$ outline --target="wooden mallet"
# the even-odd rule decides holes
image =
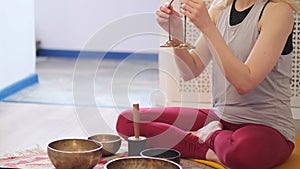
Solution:
[[[128,137],[128,156],[139,156],[141,151],[143,151],[146,147],[146,137],[140,136],[140,119],[139,104],[133,104],[133,112],[134,136]]]
[[[140,130],[139,126],[140,128],[139,124],[140,120],[139,109],[139,104],[133,104],[133,116],[134,130],[134,134],[136,139],[139,139],[140,135]]]

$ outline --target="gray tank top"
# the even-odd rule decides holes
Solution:
[[[213,108],[217,115],[225,121],[237,124],[246,123],[263,124],[275,128],[289,140],[294,142],[295,136],[295,129],[290,104],[291,91],[290,90],[291,67],[292,61],[292,53],[286,55],[282,55],[273,69],[263,81],[254,89],[248,93],[243,95],[239,95],[236,90],[225,78],[215,60],[213,62],[212,94],[213,96]],[[231,6],[226,7],[221,13],[217,22],[217,26],[227,44],[239,59],[244,62],[246,61],[259,35],[258,24],[259,16],[267,1],[257,1],[254,5],[251,10],[242,22],[234,26],[230,26],[229,21]]]

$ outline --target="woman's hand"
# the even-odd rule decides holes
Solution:
[[[202,0],[181,0],[181,4],[180,9],[181,9],[181,13],[189,18],[190,21],[201,31],[205,33],[205,31],[209,29],[210,27],[214,25],[213,21],[212,21],[207,8],[206,3]]]
[[[158,24],[166,31],[169,32],[169,18],[170,16],[170,20],[171,26],[170,24],[171,35],[175,38],[181,40],[183,35],[183,28],[182,21],[178,12],[174,10],[172,6],[169,5],[169,2],[165,3],[167,4],[161,6],[159,10],[156,11],[157,17],[158,15],[157,20]]]

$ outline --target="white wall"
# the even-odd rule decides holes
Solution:
[[[25,78],[31,74],[35,73],[35,54],[34,19],[34,0],[0,0],[0,22],[1,20],[0,34],[0,90],[16,82]]]
[[[100,0],[35,0],[36,14],[36,33],[37,39],[41,40],[41,49],[68,50],[82,50],[87,42],[92,37],[94,33],[124,17],[136,14],[147,13],[151,12],[154,16],[156,11],[159,7],[160,2],[156,0],[106,0],[108,1]],[[159,36],[150,35],[145,36],[141,36],[133,38],[128,38],[114,48],[111,51],[120,51],[131,52],[136,50],[153,48],[158,49],[159,43]],[[158,27],[155,18],[152,18],[148,20],[137,20],[136,22],[126,23],[136,27],[142,26],[147,27],[152,31]],[[107,38],[114,35],[117,32],[122,31],[122,26],[118,27],[112,27],[110,35],[107,35]],[[99,51],[107,49],[101,48],[101,44],[99,44]]]

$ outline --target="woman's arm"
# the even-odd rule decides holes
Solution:
[[[250,91],[260,83],[274,67],[280,56],[289,35],[293,28],[293,13],[291,7],[284,3],[276,3],[270,2],[266,7],[258,26],[260,31],[260,34],[253,49],[245,63],[244,63],[237,58],[226,44],[223,38],[213,22],[209,17],[204,1],[200,0],[182,0],[182,13],[188,17],[201,31],[209,42],[213,54],[227,79],[236,89],[240,94],[244,94]]]
[[[187,81],[195,78],[199,76],[204,70],[210,61],[212,56],[210,51],[209,48],[207,39],[201,34],[199,38],[196,42],[195,45],[195,49],[189,50],[178,49],[174,48],[174,52],[177,66],[179,68],[182,78]],[[217,4],[221,1],[217,0],[215,2],[211,4],[211,7],[209,12],[209,16],[214,25],[215,25],[217,20],[216,21],[217,16],[221,13],[222,9],[218,8],[217,9]],[[178,44],[182,41],[175,39],[176,40]]]
[[[200,36],[200,37],[196,43],[195,49],[191,50],[183,49],[178,49],[174,48],[174,50],[175,60],[180,73],[183,79],[186,81],[193,79],[199,76],[203,71],[211,59],[211,55],[208,46],[207,48],[207,43],[206,39],[202,36]]]
[[[173,9],[174,8],[168,4],[170,3],[166,3],[166,4],[161,6],[159,10],[156,11],[157,17],[158,15],[157,21],[162,28],[167,31],[169,31],[168,29],[168,25],[169,19],[170,17],[171,27],[171,31],[170,33],[172,37],[172,40],[179,44],[182,42],[183,36],[182,20],[179,13]],[[196,73],[198,69],[202,69],[202,65],[200,62],[199,58],[194,55],[196,54],[191,54],[188,50],[184,50],[182,49],[178,50],[174,48],[175,60],[180,73],[180,74],[184,80],[188,80],[192,79],[197,76],[198,73]]]

